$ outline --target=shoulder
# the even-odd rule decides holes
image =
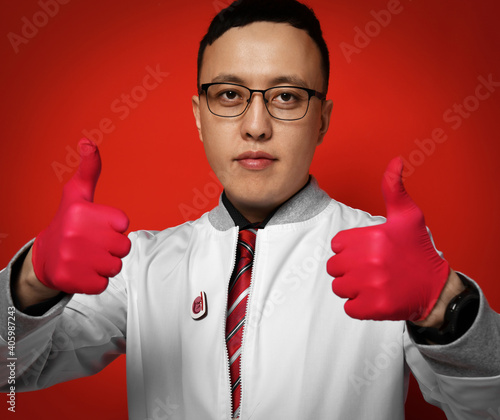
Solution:
[[[170,227],[161,231],[151,230],[139,230],[131,232],[128,236],[132,244],[131,251],[126,259],[131,259],[138,258],[157,253],[160,249],[163,252],[169,252],[171,256],[177,254],[181,256],[189,246],[196,231],[209,228],[209,224],[207,214],[194,221],[189,221],[174,227]]]
[[[386,217],[373,215],[363,210],[354,208],[333,199],[332,199],[328,208],[331,209],[331,218],[334,223],[339,225],[339,230],[375,225],[385,223]]]

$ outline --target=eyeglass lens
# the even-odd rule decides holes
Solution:
[[[305,116],[307,112],[309,101],[309,95],[307,91],[301,88],[295,87],[282,86],[269,89],[265,93],[265,101],[268,112],[274,117],[279,119],[290,120],[299,119]],[[208,105],[212,113],[225,117],[234,117],[242,114],[246,109],[249,104],[251,93],[249,89],[244,87],[228,84],[216,84],[210,86],[207,91],[207,95]]]

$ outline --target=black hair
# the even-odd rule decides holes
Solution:
[[[236,0],[230,5],[218,13],[212,21],[206,34],[200,43],[197,65],[197,79],[198,87],[200,84],[200,74],[204,53],[207,46],[212,44],[227,31],[234,27],[241,27],[259,21],[278,23],[287,23],[292,26],[299,29],[305,30],[317,45],[320,51],[322,59],[322,70],[325,81],[325,95],[328,87],[330,69],[329,50],[323,37],[320,24],[313,10],[307,6],[295,0]]]

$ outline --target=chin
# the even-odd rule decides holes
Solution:
[[[270,211],[280,204],[281,204],[280,197],[275,191],[268,191],[261,189],[247,188],[238,189],[237,194],[228,194],[228,195],[235,206],[241,206],[250,209],[261,209],[266,211]]]

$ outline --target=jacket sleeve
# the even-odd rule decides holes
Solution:
[[[0,392],[9,392],[12,382],[12,373],[15,369],[15,391],[29,391],[48,387],[61,382],[96,373],[125,351],[126,343],[126,321],[127,295],[125,282],[122,274],[110,280],[108,287],[101,295],[67,295],[41,316],[31,316],[15,309],[11,293],[11,275],[13,265],[27,253],[31,245],[29,242],[0,273]]]
[[[459,339],[449,344],[443,345],[421,345],[414,342],[407,330],[405,332],[405,354],[406,360],[419,385],[425,399],[432,404],[441,408],[446,414],[449,419],[464,420],[483,419],[487,420],[500,419],[500,316],[490,308],[486,299],[480,288],[474,282],[480,293],[480,304],[477,316],[471,328]]]

